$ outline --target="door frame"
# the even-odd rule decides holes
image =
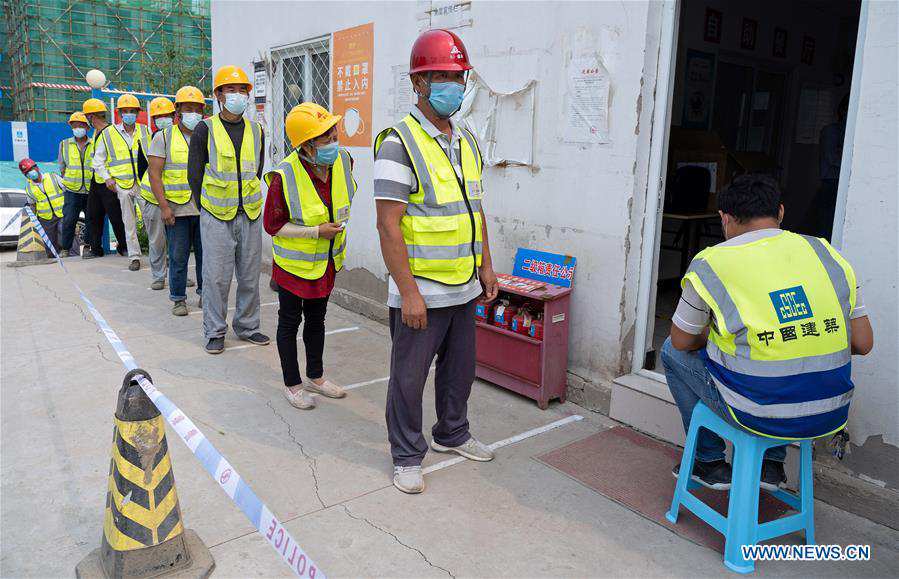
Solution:
[[[642,243],[638,281],[637,306],[631,373],[665,383],[664,374],[643,368],[648,349],[647,338],[655,324],[650,318],[655,312],[655,288],[658,272],[663,201],[666,179],[669,137],[677,61],[677,45],[682,0],[665,0],[660,33],[657,87],[651,136]],[[859,107],[860,84],[870,0],[862,0],[860,11],[851,85],[849,105],[835,212],[832,245],[838,249],[842,244],[856,123]]]

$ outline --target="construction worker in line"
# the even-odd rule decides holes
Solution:
[[[107,188],[103,178],[95,170],[90,184],[88,199],[87,221],[89,230],[89,251],[85,250],[82,254],[82,259],[89,259],[104,256],[102,241],[103,230],[105,226],[104,219],[108,218],[114,234],[117,240],[125,240],[125,231],[122,219],[121,205],[115,192]],[[95,151],[103,133],[110,127],[106,117],[108,110],[102,99],[90,98],[83,103],[82,111],[95,131],[90,145]],[[124,255],[126,250],[124,243],[119,242],[117,250],[120,255]],[[95,157],[92,157],[91,166],[93,171]]]
[[[41,172],[36,162],[29,158],[20,161],[19,169],[26,178],[26,194],[32,202],[35,213],[51,244],[59,251],[59,233],[63,215],[65,188],[62,179],[58,174]],[[51,249],[47,246],[46,251],[47,257],[53,257]]]
[[[172,314],[178,316],[188,316],[186,288],[196,286],[200,296],[198,305],[202,308],[202,249],[199,226],[199,211],[190,189],[187,176],[189,145],[194,129],[202,119],[205,102],[201,90],[192,86],[184,86],[177,91],[174,108],[179,116],[179,124],[172,125],[170,121],[154,135],[148,151],[149,168],[142,181],[142,198],[153,205],[164,228],[168,249],[170,298],[174,303]],[[195,255],[197,283],[190,279],[187,272],[191,247]]]
[[[237,278],[236,307],[231,326],[240,339],[259,345],[268,345],[270,338],[259,331],[260,321],[259,277],[261,268],[262,228],[260,217],[263,203],[260,180],[264,162],[264,133],[260,123],[243,118],[252,86],[245,72],[237,66],[225,65],[215,73],[213,91],[221,112],[197,125],[191,138],[188,165],[188,178],[193,195],[200,205],[200,225],[203,253],[203,303],[204,335],[207,340],[206,351],[212,355],[224,352],[224,338],[227,328],[228,298],[232,275]]]
[[[437,354],[435,383],[438,421],[432,430],[431,449],[440,452],[452,452],[476,461],[493,460],[493,452],[470,435],[467,404],[475,374],[475,301],[483,292],[488,300],[496,299],[497,283],[490,255],[482,201],[482,160],[475,137],[462,126],[449,119],[461,106],[468,71],[472,69],[464,44],[453,32],[437,29],[422,33],[412,47],[410,73],[413,87],[418,97],[417,105],[400,123],[378,134],[375,145],[374,190],[382,254],[389,273],[388,300],[392,341],[391,367],[387,398],[387,426],[394,466],[393,484],[404,493],[420,493],[424,487],[420,465],[429,447],[422,433],[422,393],[431,363]]]
[[[148,240],[148,247],[151,275],[153,280],[150,287],[154,290],[161,290],[165,287],[166,269],[166,241],[164,225],[156,199],[150,189],[149,176],[149,171],[145,171],[140,182],[140,195],[137,199]],[[160,96],[153,99],[149,102],[148,112],[157,129],[152,137],[173,126],[175,109],[174,105],[168,98]],[[147,143],[147,149],[153,145]],[[185,160],[185,176],[186,174],[186,158]]]
[[[111,126],[102,132],[96,139],[93,161],[94,173],[102,179],[108,189],[116,194],[120,204],[123,223],[126,237],[118,240],[120,245],[126,245],[128,255],[131,260],[128,270],[135,271],[140,269],[141,250],[138,237],[135,207],[135,199],[138,195],[141,172],[139,167],[140,157],[150,141],[150,134],[147,125],[137,124],[137,116],[140,110],[140,101],[133,94],[124,94],[117,98],[116,108],[121,116],[122,122]]]
[[[346,229],[356,185],[352,175],[352,160],[348,152],[338,146],[337,124],[341,118],[315,103],[305,102],[293,108],[286,117],[285,129],[293,150],[276,168],[265,175],[268,190],[263,219],[265,229],[273,238],[272,279],[278,284],[279,300],[277,343],[285,387],[284,394],[291,405],[300,409],[311,409],[316,405],[309,392],[318,393],[330,398],[342,398],[347,394],[343,388],[324,378],[323,357],[325,334],[325,314],[337,271],[342,269],[346,253]],[[300,374],[297,356],[297,333],[304,317],[303,339],[306,355],[306,375],[309,381],[304,387]]]
[[[60,254],[65,257],[72,253],[79,256],[81,252],[80,241],[75,239],[75,230],[79,216],[83,211],[85,215],[85,230],[89,230],[89,223],[87,207],[88,195],[93,173],[91,167],[93,144],[87,135],[89,126],[86,116],[79,111],[71,114],[69,121],[73,136],[60,142],[58,157],[59,173],[62,177],[66,192],[60,243],[62,247]]]
[[[660,351],[668,385],[688,432],[693,410],[699,400],[729,423],[758,435],[790,440],[816,438],[833,434],[845,428],[853,389],[851,378],[851,354],[865,355],[873,348],[873,333],[852,266],[824,239],[780,230],[784,210],[777,184],[771,177],[751,174],[738,177],[716,197],[726,241],[697,253],[682,281],[682,295],[672,321],[671,334]],[[711,431],[700,429],[691,479],[711,489],[724,490],[731,487],[731,467],[725,460],[725,442]],[[760,487],[773,492],[787,481],[783,465],[786,446],[769,448],[761,464]]]

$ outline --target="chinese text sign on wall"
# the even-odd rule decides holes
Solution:
[[[568,288],[571,287],[576,267],[576,257],[556,254],[523,248],[518,248],[514,262],[512,275],[545,282]]]
[[[354,147],[367,147],[371,145],[373,61],[373,22],[356,27],[335,32],[332,41],[332,69],[331,73],[333,113],[344,116],[338,126],[339,140],[342,145]]]

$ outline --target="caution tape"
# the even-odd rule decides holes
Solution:
[[[4,226],[0,231],[4,231],[17,219],[24,208],[20,208],[22,209],[17,210],[10,220]]]
[[[297,576],[313,579],[324,579],[325,575],[310,558],[271,511],[257,496],[232,465],[212,444],[189,417],[142,375],[137,375],[135,379],[166,420],[201,463],[203,467],[245,515],[259,532]],[[98,326],[126,368],[131,371],[138,368],[136,361],[125,345],[71,275],[34,214],[29,207],[24,207],[27,214],[69,280],[78,292]]]

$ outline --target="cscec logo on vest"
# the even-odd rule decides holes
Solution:
[[[796,286],[789,288],[770,292],[769,295],[779,320],[781,324],[812,317],[813,315],[807,296],[802,286]]]

